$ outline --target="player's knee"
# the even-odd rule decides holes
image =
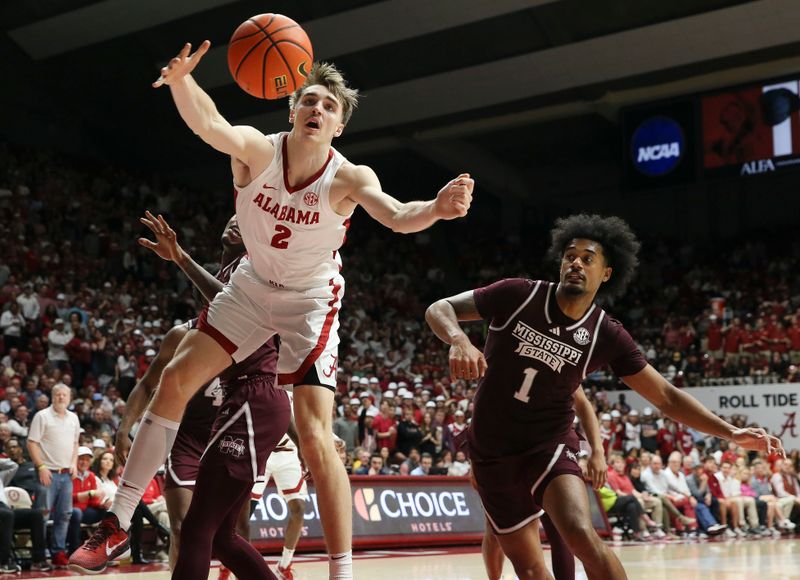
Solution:
[[[597,536],[596,535],[590,521],[584,521],[578,518],[572,518],[558,529],[560,533],[573,552],[577,554],[577,550],[589,548]]]
[[[298,500],[293,500],[288,502],[288,508],[290,517],[303,517],[304,513],[304,501]]]
[[[192,389],[192,385],[188,384],[187,377],[182,365],[175,361],[172,361],[164,368],[159,385],[158,395],[165,396],[179,400],[189,400],[196,389]]]
[[[331,455],[335,455],[335,451],[331,437],[329,433],[325,433],[321,430],[311,429],[305,429],[304,434],[300,433],[300,443],[304,459],[311,466],[323,462]]]

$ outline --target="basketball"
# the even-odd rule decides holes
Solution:
[[[246,92],[255,97],[265,99],[278,99],[286,97],[302,86],[312,66],[313,60],[313,49],[307,34],[294,20],[279,14],[266,13],[254,16],[243,23],[235,30],[228,45],[228,64],[230,72],[238,85]]]

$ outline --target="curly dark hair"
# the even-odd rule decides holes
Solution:
[[[573,239],[587,239],[597,242],[602,246],[607,266],[614,268],[609,280],[601,285],[599,292],[609,296],[617,296],[623,294],[635,271],[638,262],[637,254],[641,245],[627,223],[619,217],[582,214],[557,219],[551,233],[551,245],[548,251],[548,258],[560,264],[565,250]]]

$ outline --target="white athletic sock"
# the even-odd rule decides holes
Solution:
[[[180,423],[169,420],[147,411],[143,417],[131,448],[119,486],[110,509],[118,518],[122,529],[127,530],[130,526],[132,516],[145,490],[161,465],[163,465],[174,443]]]
[[[284,546],[281,559],[279,565],[282,568],[287,568],[291,563],[292,558],[295,551],[294,549],[289,549]]]
[[[330,580],[352,580],[353,576],[352,563],[352,551],[348,551],[348,552],[336,554],[330,554],[329,567],[329,576]]]

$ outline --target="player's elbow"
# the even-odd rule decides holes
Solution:
[[[436,322],[439,316],[442,307],[442,303],[447,301],[442,299],[434,303],[429,306],[426,310],[425,315],[425,319],[428,325],[432,327]]]

